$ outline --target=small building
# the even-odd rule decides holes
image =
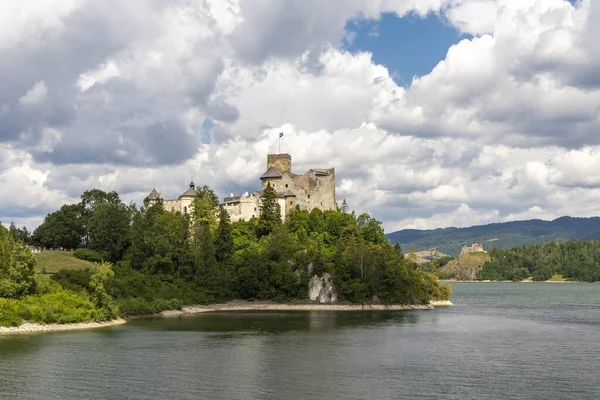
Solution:
[[[183,214],[188,214],[191,212],[191,208],[193,201],[196,196],[196,189],[193,180],[191,180],[188,189],[184,192],[175,200],[167,200],[163,199],[160,193],[154,188],[148,196],[147,199],[150,204],[159,200],[163,200],[163,206],[165,210],[173,212],[180,212]]]
[[[470,253],[485,252],[483,248],[482,244],[474,243],[469,247],[464,245],[461,251],[461,256]]]

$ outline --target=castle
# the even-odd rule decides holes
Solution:
[[[469,247],[467,246],[463,246],[463,247],[460,254],[461,256],[470,253],[485,252],[483,248],[482,244],[474,243]]]
[[[262,190],[269,184],[276,190],[280,207],[282,221],[297,205],[300,209],[309,211],[315,208],[326,210],[335,210],[337,206],[335,192],[335,168],[321,169],[311,169],[302,175],[298,175],[291,172],[291,154],[268,154],[266,172],[260,177]],[[232,222],[259,217],[262,194],[262,192],[245,193],[236,197],[232,195],[225,198],[222,204],[229,214]],[[180,212],[185,214],[191,212],[190,207],[196,195],[196,189],[192,181],[189,188],[175,200],[162,200],[165,210]],[[150,203],[163,198],[154,188],[147,198]]]
[[[269,184],[276,190],[280,207],[282,220],[297,206],[302,210],[311,210],[315,208],[323,210],[335,210],[337,206],[335,192],[335,169],[311,169],[302,175],[298,175],[291,172],[291,154],[268,154],[266,172],[260,177],[262,190]],[[260,208],[262,192],[249,193],[237,197],[231,196],[224,199],[223,205],[228,212],[232,221],[247,220],[260,215]]]

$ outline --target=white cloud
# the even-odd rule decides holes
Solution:
[[[48,90],[46,85],[44,81],[38,81],[24,96],[20,97],[18,101],[21,106],[33,106],[41,103],[45,101],[48,94]]]

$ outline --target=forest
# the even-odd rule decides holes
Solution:
[[[536,281],[546,281],[556,274],[560,274],[568,280],[586,282],[595,282],[600,281],[600,241],[567,242],[560,243],[556,242],[509,249],[491,249],[487,252],[491,257],[491,261],[486,262],[477,277],[482,280],[507,280],[518,281],[528,278],[532,278]]]
[[[188,304],[206,304],[237,299],[297,302],[307,299],[308,281],[312,275],[331,274],[341,302],[370,303],[375,295],[382,304],[426,304],[433,299],[447,299],[451,291],[448,285],[439,283],[434,275],[420,271],[414,261],[405,257],[399,245],[390,246],[380,222],[365,214],[356,215],[344,202],[337,211],[293,210],[282,224],[275,190],[268,186],[264,189],[260,218],[231,223],[227,212],[221,207],[214,191],[209,186],[200,186],[190,215],[165,210],[161,202],[150,203],[146,200],[141,207],[123,202],[117,193],[95,189],[84,192],[79,203],[66,205],[46,216],[44,222],[32,233],[11,224],[9,230],[0,225],[0,325],[15,326],[24,320],[43,323],[105,320],[121,316],[154,313]],[[35,257],[25,245],[73,250],[76,257],[96,263],[93,269],[71,270],[64,269],[52,274],[35,274]]]

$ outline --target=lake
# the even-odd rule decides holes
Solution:
[[[0,336],[0,399],[400,399],[578,399],[600,399],[600,285],[587,284],[511,283],[454,283],[453,307],[431,311],[386,312],[234,312],[136,320],[125,325],[95,330]]]

